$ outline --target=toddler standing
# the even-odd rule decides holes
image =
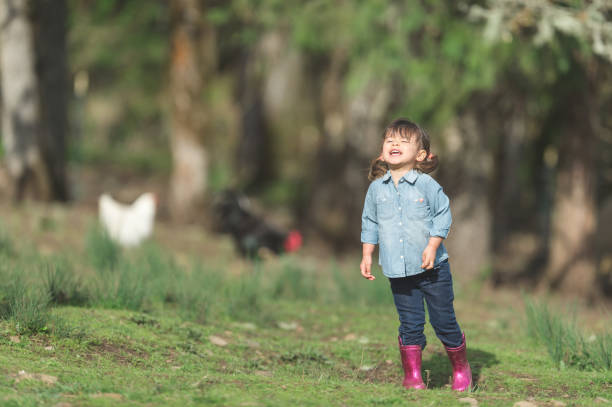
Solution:
[[[472,379],[470,366],[467,360],[465,337],[456,320],[453,304],[454,296],[448,254],[442,242],[447,235],[451,224],[449,200],[438,183],[428,173],[434,170],[438,163],[437,157],[430,153],[430,141],[428,136],[417,124],[405,119],[396,119],[384,130],[381,155],[372,161],[369,177],[371,183],[367,192],[363,210],[361,240],[363,244],[363,256],[360,266],[362,276],[370,281],[376,278],[371,274],[372,256],[375,246],[379,244],[379,263],[382,267],[383,273],[389,280],[400,322],[398,341],[405,377],[402,385],[407,388],[425,389],[421,374],[421,354],[426,345],[426,338],[424,334],[425,314],[423,299],[427,304],[429,319],[437,336],[444,345],[453,369],[452,390],[470,391]]]

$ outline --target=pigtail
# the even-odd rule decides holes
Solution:
[[[383,176],[388,170],[388,165],[379,157],[377,157],[371,161],[368,177],[369,180],[372,181]]]
[[[417,161],[416,168],[419,170],[424,173],[429,173],[433,171],[438,167],[439,161],[437,155],[428,152],[428,156],[427,157],[424,161],[418,162]]]

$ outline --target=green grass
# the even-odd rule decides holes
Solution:
[[[475,398],[481,406],[509,406],[526,399],[540,406],[553,405],[554,400],[577,406],[591,406],[599,396],[612,401],[612,373],[609,368],[586,368],[572,363],[561,347],[563,369],[542,341],[529,339],[541,326],[550,326],[548,337],[559,337],[575,331],[527,303],[527,320],[497,298],[467,298],[458,293],[456,301],[458,319],[467,336],[469,359],[473,369],[475,389],[470,395],[456,393],[449,389],[450,364],[429,323],[425,326],[429,344],[424,352],[423,373],[430,388],[426,391],[406,391],[400,386],[402,375],[397,344],[397,318],[387,283],[382,277],[371,283],[359,277],[357,259],[352,263],[330,261],[323,269],[306,258],[288,256],[252,265],[248,271],[236,273],[227,265],[210,258],[179,261],[153,242],[128,252],[111,245],[93,228],[83,251],[44,256],[24,249],[0,256],[0,405],[30,406],[59,404],[82,405],[366,406],[466,406],[458,400],[466,396]],[[593,348],[582,348],[580,358],[587,358]]]
[[[527,327],[529,336],[536,341],[546,347],[549,355],[555,364],[560,368],[572,366],[582,370],[593,370],[608,371],[612,370],[612,334],[606,331],[596,335],[594,334],[587,338],[576,325],[575,321],[565,319],[559,315],[552,313],[545,303],[538,303],[526,298]]]
[[[14,253],[14,246],[12,241],[5,230],[0,223],[0,256],[3,256],[8,257],[13,255]]]

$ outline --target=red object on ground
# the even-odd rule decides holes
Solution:
[[[286,252],[292,252],[297,250],[301,247],[302,243],[302,236],[300,232],[296,230],[291,230],[287,236],[284,243],[284,248]]]

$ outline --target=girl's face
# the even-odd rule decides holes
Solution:
[[[412,137],[406,138],[399,134],[395,133],[386,137],[383,142],[382,152],[381,156],[391,169],[410,169],[415,167],[417,161],[423,161],[427,155],[426,150],[421,149],[414,136]]]

